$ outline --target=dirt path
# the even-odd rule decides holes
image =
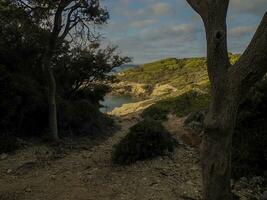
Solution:
[[[127,119],[120,121],[122,129],[104,142],[96,146],[91,149],[87,149],[75,151],[60,159],[51,160],[47,159],[50,149],[44,146],[28,148],[8,157],[0,162],[0,200],[105,200],[161,200],[200,199],[200,189],[199,157],[197,152],[193,149],[181,143],[174,154],[170,157],[160,157],[151,161],[139,162],[133,165],[126,167],[117,167],[112,165],[111,160],[111,154],[112,146],[118,142],[127,132],[128,128],[137,121],[133,119]],[[186,131],[182,126],[182,120],[177,120],[176,127],[173,126],[170,130],[175,137],[180,138],[182,133]],[[171,119],[169,124],[173,124]]]

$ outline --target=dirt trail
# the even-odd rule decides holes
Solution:
[[[120,121],[122,129],[102,143],[90,149],[80,149],[74,151],[60,159],[51,160],[47,154],[49,155],[50,149],[44,146],[34,146],[18,152],[14,155],[10,155],[5,159],[0,162],[0,200],[105,200],[161,200],[200,199],[200,181],[199,158],[198,153],[193,149],[181,143],[175,152],[172,156],[160,157],[151,161],[143,161],[127,167],[121,167],[113,166],[111,162],[111,154],[112,146],[118,142],[121,138],[127,134],[129,127],[136,123],[136,120],[127,118]],[[169,127],[171,132],[175,137],[180,138],[186,131],[183,127],[182,120],[178,119],[175,126],[171,126],[173,118],[165,126]]]

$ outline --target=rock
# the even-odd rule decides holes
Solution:
[[[7,174],[11,174],[12,173],[12,169],[8,169],[7,172]]]
[[[16,169],[16,175],[24,175],[28,173],[36,167],[37,163],[35,162],[27,162],[25,163]]]
[[[177,88],[174,87],[168,84],[162,84],[164,85],[156,84],[156,86],[155,86],[151,95],[152,96],[157,97],[155,96],[160,96],[169,94],[177,91]]]
[[[112,84],[111,85],[113,93],[127,95],[129,95],[141,97],[148,97],[151,93],[153,90],[153,86],[149,84],[132,83],[128,82],[121,82]]]
[[[261,186],[263,184],[264,180],[264,178],[259,176],[251,178],[251,180],[249,182],[250,185],[253,186]]]
[[[202,123],[194,121],[190,122],[187,126],[191,128],[196,131],[198,132],[196,133],[201,133],[203,131],[203,127]]]
[[[32,192],[31,188],[27,188],[29,187],[25,188],[25,192],[29,192],[28,193]]]
[[[154,103],[154,101],[150,99],[148,100],[146,100],[134,103],[130,103],[124,104],[120,107],[115,109],[109,113],[107,114],[118,116],[125,116],[129,114],[135,113],[139,111],[141,111],[150,106]]]
[[[192,122],[197,122],[201,124],[202,124],[202,123],[204,119],[204,112],[199,111],[197,112],[193,112],[189,114],[184,122],[185,125],[187,125]]]
[[[199,147],[201,143],[202,139],[200,136],[194,133],[192,133],[188,132],[188,133],[182,135],[181,138],[183,142],[191,147]]]
[[[7,159],[8,155],[4,153],[0,155],[0,160],[3,160]]]
[[[51,175],[50,177],[52,180],[56,180],[56,176],[55,175]]]

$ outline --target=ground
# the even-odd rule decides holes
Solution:
[[[159,200],[200,199],[201,187],[200,177],[199,156],[197,148],[192,148],[182,142],[182,135],[190,134],[189,130],[183,127],[183,119],[172,116],[164,125],[169,129],[173,136],[177,138],[180,144],[172,155],[157,158],[150,161],[144,161],[125,167],[114,166],[111,161],[111,154],[112,146],[118,142],[122,137],[126,135],[129,128],[140,119],[136,116],[128,116],[124,118],[116,119],[122,128],[106,140],[97,144],[86,145],[86,140],[80,145],[74,144],[71,151],[67,151],[65,147],[59,148],[42,145],[33,145],[19,151],[14,154],[8,155],[0,160],[0,200],[122,200]]]

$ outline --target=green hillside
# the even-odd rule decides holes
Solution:
[[[158,61],[142,65],[139,66],[133,69],[126,70],[119,74],[118,79],[121,81],[140,83],[151,84],[153,85],[158,84],[169,84],[175,87],[180,90],[186,87],[197,88],[206,88],[209,84],[207,72],[206,58],[185,58],[183,59],[169,58]],[[230,54],[230,59],[232,63],[236,62],[239,56],[237,55]]]

